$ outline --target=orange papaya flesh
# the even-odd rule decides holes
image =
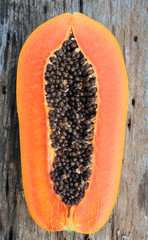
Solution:
[[[30,213],[35,222],[42,228],[49,231],[59,231],[63,230],[80,232],[85,233],[92,233],[97,231],[105,224],[109,217],[114,206],[117,196],[120,179],[125,133],[125,127],[128,103],[128,81],[124,62],[120,48],[114,36],[103,26],[97,22],[79,13],[70,14],[66,13],[48,21],[37,28],[28,38],[21,51],[18,64],[17,77],[17,104],[19,120],[21,152],[21,160],[23,183],[26,201]],[[52,56],[53,52],[60,48],[63,42],[68,38],[71,30],[74,34],[75,38],[78,45],[83,54],[92,65],[95,73],[98,91],[97,103],[98,107],[95,121],[93,143],[94,149],[91,170],[91,175],[89,181],[89,186],[80,202],[72,206],[64,204],[60,196],[53,189],[53,182],[50,175],[52,168],[54,153],[49,136],[51,132],[48,117],[49,107],[48,109],[45,94],[45,81],[44,77],[49,57]]]

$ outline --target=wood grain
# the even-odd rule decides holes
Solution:
[[[148,103],[148,81],[146,73],[147,47],[148,26],[146,19],[148,12],[148,6],[145,0],[113,0],[78,0],[28,0],[24,1],[18,0],[1,0],[0,5],[0,73],[1,77],[0,86],[0,137],[1,135],[0,147],[0,240],[43,240],[47,239],[56,240],[133,240],[144,240],[148,239],[148,233],[146,228],[148,223],[148,155],[147,151],[148,147],[148,118],[146,114]],[[124,156],[121,180],[119,192],[115,207],[106,225],[97,233],[88,235],[75,233],[61,232],[47,232],[39,228],[32,220],[27,209],[23,192],[20,163],[19,136],[18,122],[16,106],[16,75],[17,63],[20,50],[24,42],[32,31],[39,25],[45,21],[57,15],[67,11],[69,12],[80,11],[100,22],[112,31],[119,42],[123,53],[128,73],[130,94],[127,124]]]

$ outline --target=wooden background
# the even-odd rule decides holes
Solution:
[[[146,87],[146,64],[146,54],[148,27],[146,20],[148,13],[148,5],[145,0],[78,0],[1,0],[0,7],[0,72],[1,76],[0,89],[0,138],[1,136],[0,148],[0,240],[43,240],[47,239],[54,240],[130,240],[144,240],[148,239],[148,175],[148,157],[147,153],[148,145],[148,133],[146,134],[148,127],[148,116],[146,116],[146,108],[148,105],[148,93]],[[97,233],[88,235],[82,234],[63,232],[47,232],[39,228],[32,220],[27,209],[23,192],[20,163],[19,137],[18,122],[16,104],[16,77],[17,63],[20,50],[24,42],[31,32],[39,25],[45,21],[55,16],[64,12],[73,12],[79,11],[100,22],[110,29],[118,40],[123,53],[128,73],[130,94],[126,133],[125,147],[121,180],[119,192],[115,207],[106,225]]]

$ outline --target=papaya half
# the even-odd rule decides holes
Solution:
[[[33,32],[26,41],[20,53],[17,71],[17,105],[19,121],[21,153],[21,162],[24,192],[29,212],[36,223],[42,228],[49,231],[59,231],[63,230],[80,232],[89,234],[98,231],[105,224],[109,217],[116,201],[119,186],[124,145],[126,120],[128,105],[128,82],[126,70],[122,54],[117,41],[110,31],[99,23],[80,13],[65,13],[44,23]]]

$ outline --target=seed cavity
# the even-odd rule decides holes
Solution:
[[[93,147],[94,126],[97,109],[97,92],[96,79],[92,65],[87,60],[79,48],[73,33],[71,31],[69,38],[63,42],[61,48],[55,51],[49,59],[49,63],[47,64],[44,78],[46,83],[45,85],[46,99],[47,105],[49,109],[48,115],[51,132],[49,137],[51,141],[51,146],[55,151],[55,155],[53,163],[53,170],[49,173],[53,182],[53,188],[57,194],[61,196],[62,201],[67,205],[73,205],[78,204],[83,197],[89,185],[89,180],[91,175],[91,171]]]

